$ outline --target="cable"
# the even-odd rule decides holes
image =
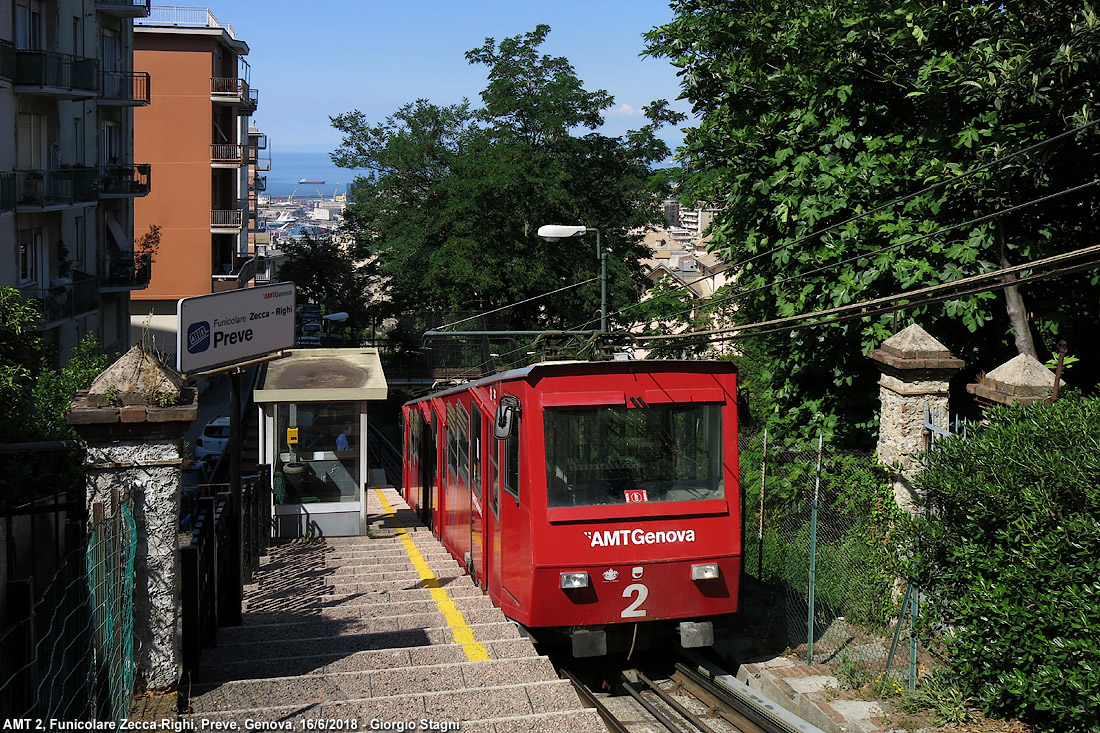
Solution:
[[[828,316],[854,310],[886,304],[899,299],[909,300],[914,297],[948,290],[953,291],[942,299],[949,299],[974,292],[979,292],[1031,281],[1040,277],[1030,275],[973,291],[955,292],[958,288],[992,278],[1000,278],[1026,270],[1044,267],[1094,254],[1100,255],[1100,244],[1061,254],[948,282],[911,291],[898,293],[852,304],[803,314],[727,328],[681,334],[661,335],[642,337],[645,341],[660,341],[703,336],[713,336],[730,333],[742,334],[746,330],[762,327],[773,327],[821,316]],[[910,302],[898,308],[913,307]],[[861,312],[852,317],[862,317],[867,314]],[[1079,270],[1086,266],[1074,266]]]
[[[1016,211],[1100,184],[1100,179],[1095,179],[1084,184],[1047,195],[1034,200],[996,211],[959,224],[952,225],[867,252],[862,252],[845,259],[830,263],[808,271],[799,273],[698,305],[694,308],[671,314],[667,317],[678,317],[696,310],[701,310],[732,301],[737,301],[748,295],[761,290],[769,289],[793,280],[803,279],[821,272],[866,258],[870,258],[887,251],[918,242],[962,228],[976,225]],[[626,311],[629,307],[618,312]]]
[[[868,311],[837,316],[817,321],[744,333],[734,333],[704,340],[684,342],[680,346],[705,345],[716,342],[793,331],[884,314],[918,307],[983,292],[989,292],[1015,285],[1047,279],[1053,279],[1085,270],[1100,267],[1100,260],[1091,260],[1084,263],[1051,271],[1047,273],[1038,273],[1022,277],[1016,280],[985,285],[902,304],[882,307]],[[639,341],[644,341],[654,337],[639,337]],[[683,338],[689,338],[694,334],[683,334]]]
[[[1074,135],[1100,123],[1098,119],[1038,142],[949,179],[930,185],[914,193],[899,197],[887,203],[851,217],[843,221],[828,226],[762,253],[757,254],[736,263],[729,263],[716,270],[711,274],[718,274],[734,267],[739,268],[756,260],[775,253],[826,233],[830,231],[892,207],[902,202],[963,179],[996,165],[1001,165],[1019,156],[1059,140],[1067,136]],[[706,277],[701,278],[681,285],[677,289],[687,288],[696,283],[703,281]],[[621,315],[623,312],[639,305],[635,303],[611,315]]]
[[[585,285],[600,280],[598,276],[577,283],[565,286],[559,289],[540,294],[518,302],[507,305],[482,313],[440,326],[437,330],[441,330],[482,317],[490,315],[552,295]]]

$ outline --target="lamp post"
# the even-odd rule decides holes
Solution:
[[[601,248],[600,233],[598,229],[581,225],[544,225],[539,228],[537,234],[547,241],[555,242],[563,239],[582,236],[589,232],[596,232],[596,243],[597,257],[600,263],[601,300],[600,309],[600,331],[607,333],[607,255]]]

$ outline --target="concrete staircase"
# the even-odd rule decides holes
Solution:
[[[297,730],[310,730],[309,721],[331,721],[349,731],[353,719],[357,730],[422,730],[479,731],[605,731],[596,713],[582,708],[569,683],[558,679],[553,668],[471,582],[433,536],[419,525],[394,491],[386,491],[408,529],[407,540],[376,522],[373,538],[343,538],[289,543],[273,548],[264,561],[253,585],[246,587],[246,609],[241,627],[218,629],[218,647],[203,651],[199,681],[180,693],[190,700],[185,712],[195,721],[236,721],[244,731],[247,721],[295,721]],[[462,621],[488,654],[487,661],[468,661]],[[436,578],[425,582],[411,560],[406,543],[410,539]],[[462,615],[456,628],[454,613],[445,614],[432,596],[431,586],[441,589]]]

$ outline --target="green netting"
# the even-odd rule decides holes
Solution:
[[[0,718],[76,721],[89,720],[119,720],[126,716],[134,685],[133,620],[133,593],[136,528],[130,508],[122,505],[113,515],[92,525],[85,542],[66,556],[53,577],[44,583],[31,577],[8,584],[8,616],[0,635]],[[12,593],[16,586],[27,594],[28,604],[17,616],[13,612]]]
[[[889,492],[885,474],[872,455],[837,451],[815,441],[790,441],[759,433],[741,435],[739,462],[745,505],[744,567],[747,574],[761,584],[773,609],[771,642],[816,663],[852,666],[858,663],[868,670],[883,669],[899,611],[898,583],[890,559],[888,510]]]

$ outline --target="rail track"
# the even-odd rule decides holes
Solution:
[[[644,664],[611,672],[596,691],[567,668],[558,669],[561,674],[572,681],[585,705],[597,709],[611,733],[653,733],[664,730],[674,733],[821,733],[820,729],[798,718],[775,703],[761,696],[705,659],[689,652],[671,669]]]

